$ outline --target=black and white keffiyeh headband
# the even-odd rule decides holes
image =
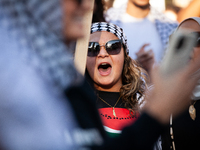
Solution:
[[[121,39],[127,53],[128,55],[129,53],[129,51],[127,42],[127,38],[124,32],[123,33],[123,29],[114,24],[105,22],[96,22],[98,23],[93,23],[91,26],[91,34],[98,31],[105,31],[110,32],[117,36],[120,40]]]

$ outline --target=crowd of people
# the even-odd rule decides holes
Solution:
[[[90,11],[93,0],[27,0],[0,0],[0,7],[0,90],[0,149],[11,150],[33,149],[56,150],[76,150],[89,149],[94,150],[151,149],[176,150],[191,149],[199,149],[198,141],[200,137],[199,106],[200,92],[199,88],[200,74],[200,17],[189,16],[180,23],[171,21],[163,14],[157,12],[150,6],[149,1],[129,0],[126,6],[116,9],[111,7],[104,15],[104,3],[100,0],[95,0],[94,7],[94,12],[87,52],[86,72],[83,77],[76,69],[73,62],[73,52],[76,40],[85,36],[84,27],[84,15]],[[163,76],[160,71],[160,63],[167,52],[167,48],[170,43],[169,36],[182,29],[186,29],[196,36],[196,44],[191,55],[191,59],[185,66],[169,76]]]

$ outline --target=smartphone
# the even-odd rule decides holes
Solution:
[[[194,34],[190,34],[193,33],[189,30],[186,30],[180,29],[174,33],[173,34],[170,38],[168,47],[166,51],[166,53],[162,61],[161,62],[160,70],[163,75],[169,75],[184,67],[189,61],[191,58],[192,53],[193,49],[196,44],[196,42],[197,36]]]

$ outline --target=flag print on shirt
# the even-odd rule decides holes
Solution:
[[[109,136],[114,137],[118,136],[123,128],[132,124],[138,119],[139,115],[139,113],[137,112],[133,113],[131,117],[129,110],[125,108],[114,108],[115,109],[116,117],[113,115],[113,108],[110,107],[105,107],[107,108],[99,108],[98,110],[103,124],[106,131],[109,135]]]

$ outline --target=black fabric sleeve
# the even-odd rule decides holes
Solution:
[[[95,101],[97,98],[94,92],[94,89],[90,86],[86,80],[84,80],[81,84],[73,86],[69,87],[71,88],[66,89],[65,93],[74,111],[74,114],[79,125],[82,129],[90,129],[95,128],[100,132],[102,137],[105,138],[106,136],[105,130],[104,129],[100,118],[98,112],[96,105],[96,101]]]
[[[105,144],[99,147],[94,147],[91,149],[96,150],[123,150],[127,149],[142,150],[148,150],[153,149],[154,143],[156,142],[164,127],[158,122],[147,114],[145,113],[141,115],[141,116],[133,125],[125,128],[122,132],[121,136],[118,138],[113,139],[109,139],[105,140]]]
[[[103,126],[97,111],[97,108],[95,102],[96,97],[92,89],[86,81],[84,81],[81,85],[77,86],[71,87],[67,90],[65,92],[74,110],[74,113],[78,122],[80,127],[83,129],[96,128],[101,134],[104,139],[104,143],[102,144],[103,145],[90,147],[93,150],[124,150],[128,149],[141,150],[148,150],[152,149],[154,144],[157,140],[163,129],[163,126],[153,118],[146,113],[143,113],[134,124],[128,127],[127,127],[123,130],[121,135],[117,138],[112,139],[107,137],[103,128]]]

